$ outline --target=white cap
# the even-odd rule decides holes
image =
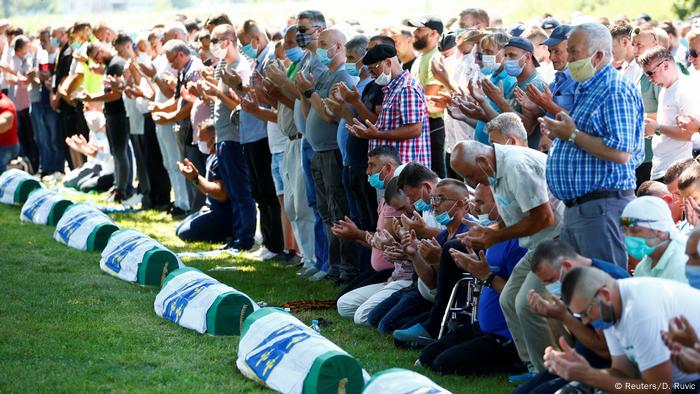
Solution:
[[[644,196],[632,200],[624,209],[621,216],[638,219],[640,220],[639,227],[641,227],[664,232],[668,232],[671,239],[678,235],[678,231],[675,226],[670,209],[665,201],[659,197],[651,196]]]

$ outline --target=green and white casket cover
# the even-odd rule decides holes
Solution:
[[[156,314],[181,326],[202,333],[207,333],[213,335],[239,335],[243,322],[247,316],[260,308],[249,296],[229,286],[224,284],[194,268],[186,267],[171,272],[166,279],[161,290],[156,297],[154,307]]]
[[[172,252],[155,240],[144,234],[132,229],[115,231],[111,236],[107,245],[103,251],[100,262],[100,267],[104,272],[129,282],[137,282],[144,285],[160,286],[168,273],[185,266],[181,260]]]
[[[54,239],[58,242],[79,250],[94,250],[101,251],[107,244],[112,233],[119,229],[112,219],[95,207],[87,203],[79,203],[71,206],[67,209],[57,224],[54,234]]]
[[[17,169],[9,169],[0,176],[0,203],[19,205],[24,203],[32,191],[44,187],[39,180],[28,173]]]
[[[30,193],[29,197],[23,205],[20,216],[21,221],[38,224],[55,226],[65,212],[66,209],[74,203],[64,197],[54,190],[41,188],[35,190]]]
[[[365,374],[357,360],[332,342],[310,328],[287,312],[277,308],[263,308],[248,316],[244,324],[239,343],[237,363],[238,368],[245,376],[281,393],[360,393],[365,382]]]
[[[363,394],[407,393],[424,394],[451,394],[451,392],[441,387],[428,378],[416,372],[400,368],[393,368],[381,371],[374,375],[372,377],[363,390]]]

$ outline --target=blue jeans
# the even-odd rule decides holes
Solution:
[[[42,174],[50,174],[64,171],[65,143],[62,139],[62,135],[59,129],[59,121],[58,114],[45,103],[40,102],[34,102],[30,108],[30,114],[34,130],[34,138],[39,150],[41,170]]]
[[[232,229],[233,239],[239,241],[242,246],[246,247],[253,246],[257,220],[257,215],[255,203],[250,184],[248,170],[241,143],[233,141],[221,141],[216,144],[219,167],[219,172],[230,201],[232,217]]]
[[[302,162],[306,184],[307,199],[309,207],[313,210],[315,219],[314,229],[315,241],[316,268],[327,272],[329,268],[328,255],[328,241],[324,223],[317,208],[316,201],[315,188],[311,168],[311,162],[314,152],[308,141],[304,138],[303,141],[303,162]]]
[[[182,222],[178,224],[176,231],[177,236],[183,240],[192,242],[196,241],[211,242],[225,242],[227,237],[231,235],[231,226],[232,218],[229,212],[220,210],[214,211],[203,209],[187,216]]]
[[[4,172],[8,163],[13,159],[16,158],[19,153],[19,143],[15,143],[17,144],[6,146],[0,146],[0,174]]]
[[[425,299],[420,293],[416,287],[409,290],[404,289],[396,292],[378,305],[370,312],[368,319],[369,324],[376,327],[380,333],[386,334],[390,334],[399,329],[407,328],[418,322],[422,321],[424,312],[429,312],[433,304]]]

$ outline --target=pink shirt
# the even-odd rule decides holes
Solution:
[[[375,272],[388,269],[394,269],[394,264],[386,259],[383,254],[382,250],[372,248],[371,255],[371,265]],[[377,231],[384,230],[384,220],[385,216],[397,216],[401,214],[394,209],[382,199],[378,208],[378,212]]]

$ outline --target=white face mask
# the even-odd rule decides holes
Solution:
[[[206,141],[198,141],[198,148],[202,154],[208,155],[210,154],[210,150]]]
[[[468,53],[464,55],[463,54],[462,60],[465,64],[470,65],[475,63],[475,58],[473,54],[472,53]]]
[[[382,73],[376,78],[374,82],[378,85],[380,86],[384,86],[388,85],[391,81],[391,75],[389,72],[388,74]]]
[[[496,63],[496,55],[483,55],[482,58],[482,63],[485,70],[495,71],[496,70],[500,67],[500,63]]]
[[[226,48],[222,48],[218,42],[216,45],[212,45],[211,44],[210,49],[214,57],[218,59],[222,59],[225,57],[226,53]]]

